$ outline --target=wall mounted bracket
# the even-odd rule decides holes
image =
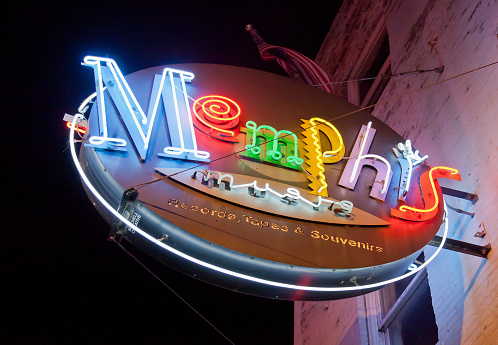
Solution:
[[[127,220],[131,221],[134,214],[137,203],[138,196],[139,194],[137,190],[132,188],[126,190],[123,194],[118,210],[119,213],[124,216]],[[119,243],[121,242],[121,238],[128,228],[123,222],[116,217],[113,222],[108,236],[108,240],[111,241],[113,240]]]
[[[453,189],[441,186],[441,190],[443,194],[463,199],[471,201],[473,205],[479,200],[478,196],[479,195],[466,192]]]
[[[486,229],[483,222],[481,222],[479,226],[479,229],[474,236],[474,237],[481,238],[485,238],[483,237],[487,234]]]
[[[491,250],[491,245],[489,242],[487,245],[483,246],[461,241],[447,238],[444,244],[443,248],[446,249],[466,254],[481,257],[486,259],[488,254]],[[427,244],[437,247],[441,244],[442,237],[437,235]]]

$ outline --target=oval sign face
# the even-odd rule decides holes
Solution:
[[[118,234],[170,266],[209,282],[232,289],[262,296],[289,299],[333,299],[369,292],[368,284],[383,281],[403,274],[421,249],[433,238],[442,223],[443,213],[440,188],[434,179],[456,174],[441,170],[431,170],[405,139],[369,114],[332,95],[300,82],[261,71],[229,66],[202,64],[188,64],[150,68],[122,77],[116,64],[110,59],[88,57],[84,62],[95,71],[98,98],[91,110],[89,130],[80,157],[95,188],[117,209],[125,189],[140,185],[138,201],[122,204],[122,215],[147,235],[125,226]],[[364,284],[366,289],[347,289]]]

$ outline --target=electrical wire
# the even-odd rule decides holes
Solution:
[[[389,78],[405,76],[409,74],[418,74],[430,72],[436,72],[441,73],[444,71],[444,67],[436,67],[436,68],[428,70],[418,70],[403,72],[387,75],[388,74],[383,74],[379,76],[373,77],[369,77],[356,79],[343,81],[325,83],[321,84],[315,84],[311,86],[321,86],[338,84],[342,84],[346,83],[363,81],[374,80],[378,78],[387,79]]]
[[[175,291],[159,277],[154,273],[143,263],[139,259],[126,249],[123,245],[118,242],[112,237],[112,241],[118,245],[121,249],[135,261],[143,268],[155,278],[164,286],[169,290],[184,303],[200,317],[221,335],[227,340],[230,344],[235,345],[232,341],[217,328],[209,321],[199,312]]]

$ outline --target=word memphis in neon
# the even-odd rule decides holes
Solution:
[[[97,133],[91,133],[85,145],[106,150],[127,151],[128,142],[123,138],[111,136],[116,131],[110,131],[105,99],[105,93],[112,100],[135,148],[141,161],[145,161],[157,121],[159,109],[164,108],[171,146],[164,147],[159,157],[206,162],[210,162],[210,152],[201,150],[197,146],[196,129],[217,139],[229,142],[237,142],[241,108],[236,102],[226,96],[214,95],[200,97],[191,104],[186,85],[194,80],[194,73],[166,67],[161,73],[154,76],[146,115],[115,61],[104,57],[86,56],[83,65],[93,68],[96,88],[96,92],[85,100],[77,111],[84,113],[88,108],[87,104],[95,97],[97,101]],[[331,123],[318,117],[314,117],[309,120],[302,120],[303,142],[290,130],[278,130],[271,126],[248,120],[240,131],[245,134],[245,150],[239,153],[240,157],[295,170],[304,171],[309,181],[310,193],[319,196],[318,203],[327,202],[328,192],[324,164],[332,164],[344,159],[345,147],[341,134]],[[390,164],[384,157],[368,153],[376,132],[370,122],[361,128],[339,181],[340,186],[354,190],[363,166],[367,165],[377,170],[370,194],[372,198],[385,202],[393,174]],[[435,193],[434,179],[443,177],[459,179],[456,169],[438,167],[422,175],[421,182],[425,203],[430,206],[423,210],[402,205],[398,210],[392,210],[392,216],[413,221],[428,220],[436,215],[439,201]],[[402,169],[398,193],[398,201],[403,203],[410,189],[412,172],[428,158],[412,150],[411,141],[407,141],[392,149]],[[315,207],[317,206],[290,188],[281,197]],[[255,182],[235,187],[231,181],[229,188],[252,188],[256,194],[269,192],[281,196],[267,185],[261,189]],[[347,210],[346,203],[340,209]],[[332,149],[323,150],[324,146]],[[330,142],[323,143],[324,138]],[[86,127],[78,130],[85,131]]]

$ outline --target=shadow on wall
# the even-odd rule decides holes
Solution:
[[[464,316],[464,304],[467,297],[487,261],[488,260],[448,250],[442,250],[436,259],[427,267],[434,311],[438,328],[438,335],[439,341],[437,345],[462,344],[462,331]],[[450,226],[448,234],[448,238],[462,240],[463,236],[469,229],[472,217],[466,214],[459,213],[449,210]],[[467,268],[469,275],[474,275],[466,287],[465,282],[469,280],[464,278],[464,268],[462,261],[475,260],[481,262],[473,274],[473,269]],[[431,255],[435,250],[435,248],[426,248],[427,255]],[[463,210],[466,211],[472,206],[468,203]],[[450,204],[453,200],[448,200]]]

